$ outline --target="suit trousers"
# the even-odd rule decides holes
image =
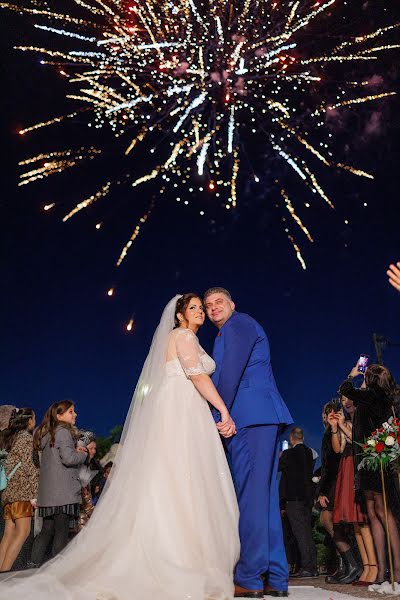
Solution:
[[[235,570],[235,583],[250,590],[262,590],[264,586],[264,575],[266,575],[269,585],[278,591],[286,591],[288,584],[288,569],[284,546],[280,513],[277,471],[278,473],[280,429],[279,425],[258,425],[241,429],[226,442],[227,455],[237,496],[240,511],[239,528],[241,547],[241,554]]]
[[[286,501],[286,513],[292,529],[293,534],[296,539],[300,553],[301,561],[301,568],[314,573],[317,569],[317,562],[316,549],[312,534],[311,511],[311,507],[301,500]]]

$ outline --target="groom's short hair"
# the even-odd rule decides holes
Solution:
[[[230,292],[226,289],[222,287],[213,287],[211,288],[210,288],[204,293],[203,302],[205,302],[208,296],[209,296],[216,293],[221,293],[225,295],[232,302],[232,298]]]

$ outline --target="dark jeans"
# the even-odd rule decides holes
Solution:
[[[46,552],[51,540],[52,540],[52,549],[51,556],[53,557],[59,553],[68,543],[69,529],[69,524],[70,516],[65,514],[58,514],[43,518],[43,526],[41,531],[35,539],[33,544],[32,553],[32,562],[38,565],[42,564],[45,558]]]
[[[302,569],[312,572],[317,571],[317,564],[316,547],[312,535],[311,512],[311,507],[307,506],[303,501],[298,500],[294,501],[287,501],[286,506],[286,512],[293,534],[296,539],[301,558],[301,565]]]

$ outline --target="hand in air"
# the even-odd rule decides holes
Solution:
[[[359,362],[358,360],[355,366],[354,366],[349,374],[350,377],[354,378],[362,374],[359,370]]]
[[[390,284],[397,290],[400,291],[400,262],[397,262],[396,265],[392,264],[390,265],[388,270],[387,273],[389,280]]]
[[[236,432],[236,428],[235,424],[230,415],[228,411],[225,413],[221,413],[221,421],[217,423],[217,428],[220,434],[221,435],[226,438],[232,437]]]
[[[341,426],[345,424],[345,417],[343,411],[339,411],[339,412],[335,414],[335,416],[337,419],[339,426]]]
[[[333,411],[329,413],[328,418],[328,422],[330,426],[334,428],[334,430],[336,430],[338,423],[337,413],[334,413]]]

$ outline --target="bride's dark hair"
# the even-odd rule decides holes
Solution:
[[[178,314],[184,314],[190,302],[193,298],[197,298],[203,303],[200,295],[193,292],[191,293],[187,293],[177,300],[174,317],[174,324],[175,324],[174,328],[178,328],[181,324],[178,318]]]

